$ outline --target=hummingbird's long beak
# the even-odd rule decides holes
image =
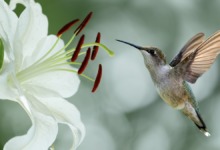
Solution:
[[[116,41],[124,43],[136,48],[140,50],[143,50],[144,48],[145,47],[138,46],[134,44],[120,40],[116,40]]]

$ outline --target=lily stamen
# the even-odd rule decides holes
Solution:
[[[82,22],[77,28],[74,32],[74,34],[75,32],[77,36],[84,28],[88,23],[92,16],[92,12],[90,12]]]
[[[72,21],[63,26],[58,32],[57,34],[58,38],[60,36],[65,32],[70,29],[73,25],[79,21],[79,19],[76,19]]]
[[[87,66],[89,61],[91,50],[90,46],[87,51],[86,55],[83,61],[81,66],[80,67],[78,71],[78,74],[82,74],[85,69]]]
[[[92,89],[93,94],[97,89],[100,83],[102,75],[102,66],[103,65],[99,64],[98,72]]]
[[[98,46],[94,46],[93,49],[92,53],[91,60],[94,60],[95,59],[98,52],[99,47]],[[96,43],[100,43],[101,37],[101,35],[99,31],[96,38],[96,42],[95,40]]]
[[[94,86],[93,87],[92,92],[95,92],[97,88],[100,83],[102,74],[102,67],[103,66],[99,65],[97,76],[95,80],[84,74],[83,73],[87,66],[89,62],[90,56],[92,60],[94,60],[97,54],[99,46],[100,47],[101,47],[108,52],[108,53],[111,57],[114,53],[110,50],[104,45],[100,43],[101,38],[101,34],[99,33],[97,34],[95,43],[90,43],[84,44],[85,35],[82,35],[79,40],[76,47],[72,48],[66,50],[66,48],[70,46],[70,45],[78,34],[81,32],[88,23],[93,13],[89,13],[82,23],[78,26],[73,35],[67,43],[67,44],[62,47],[57,51],[55,53],[51,54],[56,48],[61,39],[60,37],[62,36],[64,32],[68,31],[73,25],[79,21],[79,19],[76,19],[70,22],[65,25],[58,31],[57,35],[58,37],[54,44],[55,45],[52,45],[48,52],[40,58],[36,62],[25,69],[17,73],[17,77],[21,83],[29,79],[47,72],[56,71],[66,71],[76,73],[83,77],[84,77],[94,82]],[[67,69],[61,67],[65,67],[65,65],[71,65],[75,66],[80,69]],[[75,62],[79,56],[84,55],[85,55],[84,59],[82,63],[78,62]],[[89,49],[85,52],[80,52],[80,50],[85,48]],[[91,55],[91,48],[89,47],[93,47],[92,56]]]
[[[85,37],[83,34],[80,39],[74,52],[72,56],[71,61],[74,62],[77,58],[83,44]]]

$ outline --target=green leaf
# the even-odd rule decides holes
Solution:
[[[4,48],[2,40],[0,38],[0,73],[1,71],[3,66],[4,58]]]

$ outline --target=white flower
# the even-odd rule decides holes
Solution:
[[[66,47],[61,39],[54,35],[48,35],[48,21],[46,16],[42,13],[41,6],[32,0],[11,0],[9,6],[5,1],[0,0],[0,37],[3,42],[5,54],[3,67],[0,73],[0,99],[14,101],[20,104],[28,114],[32,122],[32,125],[26,135],[15,137],[9,140],[4,147],[5,150],[45,150],[52,145],[56,138],[58,130],[58,123],[62,123],[69,126],[73,135],[73,143],[71,149],[75,149],[80,144],[84,137],[85,133],[85,128],[80,118],[80,114],[76,107],[64,99],[73,96],[76,92],[79,86],[80,81],[77,74],[72,72],[76,72],[67,60],[68,58],[64,50]],[[17,2],[23,4],[25,8],[19,17],[12,11],[16,6]]]

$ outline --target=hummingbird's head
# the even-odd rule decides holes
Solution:
[[[159,66],[167,64],[166,63],[165,55],[163,54],[161,50],[155,47],[143,47],[132,44],[124,41],[118,40],[116,41],[118,41],[129,45],[134,47],[139,50],[142,54],[144,58],[145,64],[148,68],[154,66],[154,67]]]

